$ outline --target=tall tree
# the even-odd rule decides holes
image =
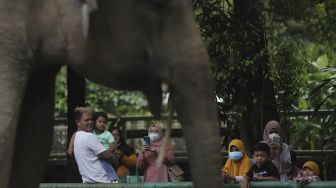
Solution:
[[[265,36],[265,21],[263,13],[263,2],[259,0],[248,1],[246,0],[236,0],[232,1],[224,0],[212,0],[206,1],[196,0],[194,3],[196,19],[199,23],[200,29],[208,47],[208,51],[213,65],[214,75],[216,82],[216,92],[218,96],[223,99],[223,104],[219,105],[223,111],[233,110],[243,113],[242,119],[239,123],[241,136],[249,147],[256,142],[261,140],[262,131],[266,122],[271,119],[279,119],[275,98],[275,94],[273,84],[269,76],[269,60]]]
[[[252,69],[252,74],[242,89],[241,96],[242,103],[245,107],[243,114],[243,121],[241,125],[241,133],[242,139],[247,139],[247,143],[254,144],[262,139],[262,132],[265,125],[268,121],[274,119],[279,120],[275,98],[275,94],[273,84],[269,77],[269,60],[266,43],[265,18],[263,12],[264,4],[263,6],[263,1],[257,0],[235,0],[234,3],[233,19],[235,20],[235,28],[239,31],[234,34],[235,39],[238,43],[236,48],[239,53],[240,61],[246,61],[251,62],[247,69]]]

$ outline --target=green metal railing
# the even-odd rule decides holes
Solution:
[[[91,184],[71,183],[42,183],[39,188],[192,188],[192,182],[180,182],[176,183],[170,182],[172,183],[141,183],[131,184],[127,183],[109,184]],[[272,181],[270,182],[250,182],[250,188],[336,188],[336,181],[323,181],[315,182],[308,184],[301,184],[293,182]],[[223,184],[223,188],[240,188],[240,184]]]

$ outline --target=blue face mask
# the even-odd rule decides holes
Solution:
[[[229,152],[229,158],[234,161],[240,160],[243,156],[243,153],[239,151],[234,151],[236,152]]]

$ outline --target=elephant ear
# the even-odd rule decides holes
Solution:
[[[83,0],[83,3],[81,7],[82,26],[82,28],[83,34],[85,38],[88,36],[89,24],[89,17],[91,12],[97,10],[98,8],[97,1],[95,0]]]

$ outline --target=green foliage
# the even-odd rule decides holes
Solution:
[[[246,92],[252,91],[245,89],[251,87],[251,79],[257,79],[260,75],[273,81],[277,98],[277,102],[279,110],[290,110],[297,109],[304,91],[299,89],[305,88],[307,84],[307,79],[306,74],[308,65],[302,35],[297,31],[293,31],[292,25],[296,25],[295,21],[301,16],[289,14],[290,10],[284,9],[284,6],[288,6],[286,1],[252,1],[256,4],[252,5],[257,12],[251,14],[255,18],[245,18],[238,14],[234,4],[239,1],[217,0],[204,1],[200,0],[194,0],[195,17],[198,23],[202,35],[207,45],[216,83],[216,94],[225,101],[227,107],[237,107],[237,101],[239,97],[246,98]],[[249,100],[257,102],[255,93],[250,93]],[[299,5],[306,7],[309,5],[303,4]]]
[[[270,76],[273,81],[276,90],[277,96],[277,101],[279,110],[286,111],[295,109],[297,105],[298,107],[300,97],[302,96],[302,91],[299,89],[306,85],[307,85],[305,81],[306,78],[307,60],[304,55],[304,50],[301,44],[288,41],[278,41],[276,46],[275,44],[269,45],[270,57]]]
[[[325,75],[319,73],[319,70],[329,65],[330,61],[335,61],[335,42],[336,21],[335,17],[336,9],[336,1],[334,0],[327,1],[313,0],[308,1],[304,0],[293,1],[289,2],[284,0],[269,0],[267,8],[268,30],[276,29],[274,32],[267,32],[272,35],[276,34],[280,40],[274,43],[277,46],[282,46],[282,40],[292,41],[292,43],[301,43],[297,46],[298,52],[301,50],[304,57],[302,60],[298,59],[297,60],[306,62],[304,67],[302,63],[298,63],[298,68],[303,68],[302,74],[306,69],[308,74],[297,77],[303,81],[302,85],[298,85],[302,93],[300,98],[302,99],[299,103],[299,109],[306,108],[311,108],[312,106],[308,100],[309,90],[305,89],[309,86],[314,85],[313,83],[321,81]],[[273,36],[270,36],[268,41],[272,43]],[[269,51],[272,53],[273,49]],[[291,51],[292,53],[296,51]]]
[[[110,114],[117,116],[128,115],[146,115],[150,114],[147,107],[147,101],[144,95],[140,92],[134,92],[113,90],[103,86],[87,81],[86,92],[86,102],[87,106],[91,107],[95,111],[105,111]],[[65,117],[67,114],[67,94],[66,67],[62,67],[56,78],[56,90],[55,113],[55,117]]]
[[[259,41],[263,36],[263,31],[260,31],[258,27],[263,21],[261,17],[256,18],[257,26],[238,18],[234,9],[234,1],[224,0],[208,0],[210,1],[194,0],[194,10],[196,21],[198,22],[201,33],[207,46],[214,74],[213,73],[216,83],[216,94],[225,101],[226,106],[232,106],[237,105],[237,99],[243,92],[244,88],[248,86],[249,80],[255,78],[258,70],[258,66],[268,64],[259,58],[265,55],[266,51],[264,47],[257,47],[256,41]],[[261,51],[254,51],[259,48]],[[260,11],[260,7],[256,9]],[[259,6],[259,4],[254,6]]]
[[[326,108],[331,108],[336,107],[336,100],[335,102],[336,96],[336,68],[328,67],[329,68],[324,68],[321,70],[321,74],[322,72],[324,78],[320,81],[313,84],[311,84],[315,87],[311,90],[310,94],[310,98],[312,103],[315,107],[315,110],[321,109],[321,107]]]
[[[65,117],[67,114],[67,83],[66,72],[66,68],[67,67],[63,66],[58,74],[57,73],[55,86],[56,84],[55,90],[55,94],[56,98],[55,103],[55,117],[61,117],[61,116]]]
[[[268,51],[270,58],[270,70],[271,74],[270,76],[273,81],[275,87],[277,99],[278,107],[279,110],[284,111],[303,109],[308,109],[303,107],[308,107],[307,101],[301,100],[306,94],[306,88],[308,84],[308,79],[307,74],[309,71],[309,59],[307,56],[306,33],[302,23],[306,17],[302,14],[317,2],[310,1],[297,1],[289,3],[288,1],[281,1],[269,0],[265,5],[265,13],[267,33]],[[299,9],[303,11],[296,11]]]
[[[147,107],[147,101],[144,95],[140,92],[136,92],[124,91],[114,90],[92,82],[87,81],[86,93],[86,104],[91,107],[95,111],[105,111],[109,113],[117,116],[128,115],[148,115],[150,114]]]
[[[336,68],[329,67],[321,70],[329,76],[316,84],[314,88],[311,90],[310,95],[312,103],[315,107],[315,111],[319,110],[319,109],[323,108],[332,109],[331,113],[327,116],[321,121],[322,127],[320,130],[320,138],[321,142],[320,145],[322,149],[327,149],[336,151],[336,104]],[[334,166],[336,152],[332,153],[334,154],[329,155],[327,159],[324,163],[329,168],[326,168],[326,172],[331,180],[336,178],[335,174],[336,170]]]
[[[321,137],[320,133],[321,127],[320,118],[314,117],[296,117],[292,119],[291,120],[291,143],[294,144],[294,148],[300,150],[310,150],[321,149]]]
[[[315,107],[315,111],[316,111],[322,108],[327,108],[333,110],[330,115],[323,119],[322,123],[323,127],[321,130],[322,142],[321,144],[322,148],[330,149],[331,148],[336,149],[335,145],[336,141],[336,100],[335,102],[336,96],[336,68],[329,67],[321,70],[325,74],[326,78],[317,83],[310,93],[310,98],[312,103]]]

